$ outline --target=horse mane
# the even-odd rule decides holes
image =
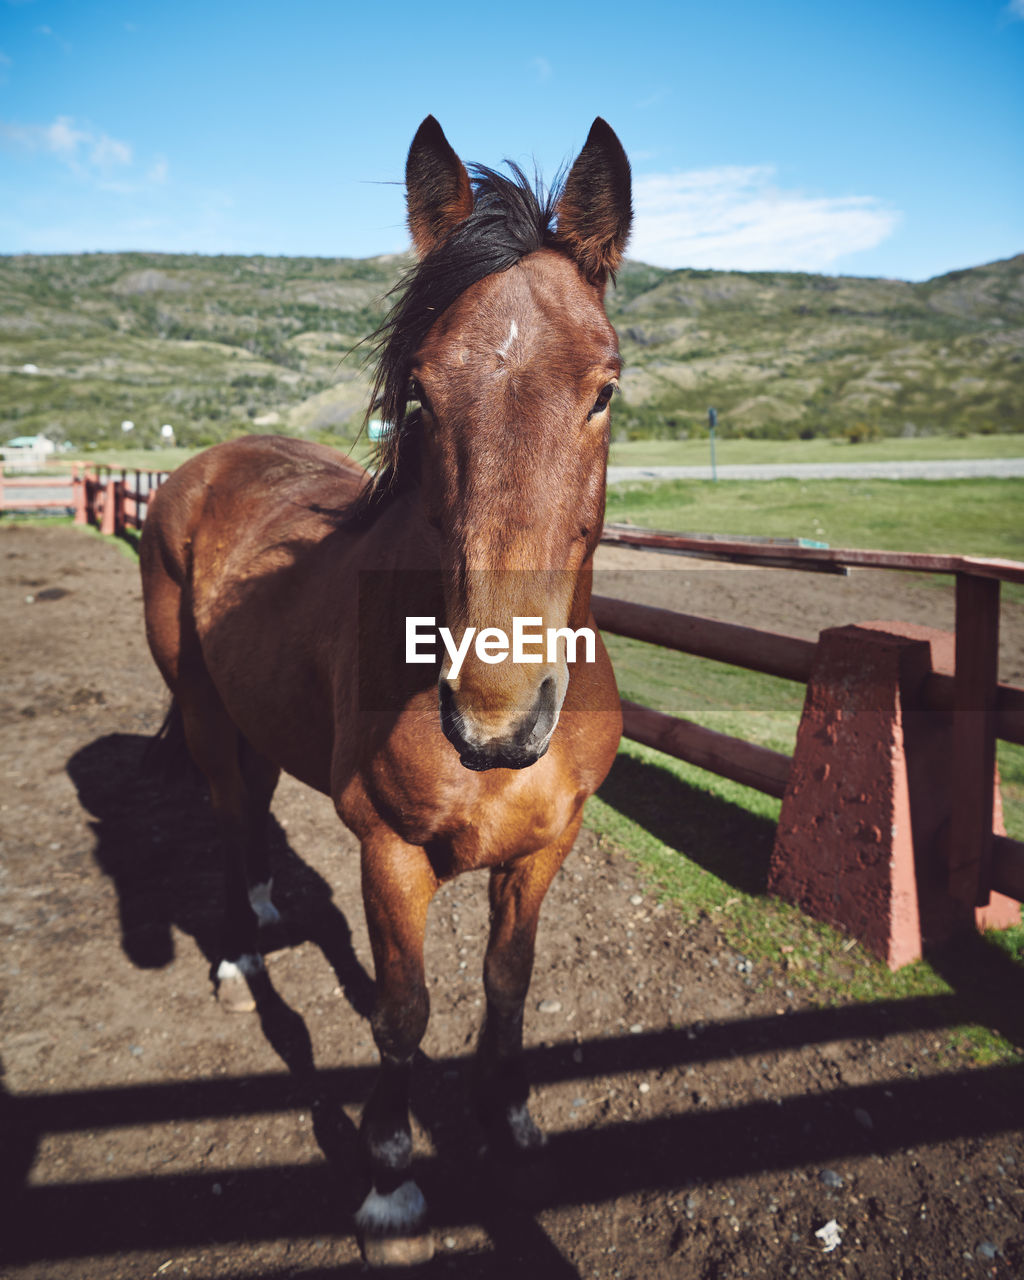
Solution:
[[[344,524],[349,527],[368,525],[388,502],[413,487],[419,479],[418,454],[420,411],[407,412],[409,401],[415,397],[410,384],[411,361],[433,323],[464,291],[481,279],[512,267],[528,254],[554,243],[553,224],[562,186],[560,176],[547,191],[537,178],[532,183],[517,164],[506,160],[509,175],[481,165],[468,166],[474,193],[473,211],[401,279],[393,291],[398,297],[385,320],[368,340],[374,344],[375,370],[369,412],[379,412],[384,425],[373,459],[373,478],[346,510]]]

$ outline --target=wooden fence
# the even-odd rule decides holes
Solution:
[[[993,830],[996,739],[1024,745],[1024,689],[999,683],[997,647],[1001,582],[1024,583],[1024,563],[970,557],[858,550],[679,535],[609,524],[602,539],[607,543],[749,564],[840,574],[857,567],[952,575],[956,581],[955,669],[950,673],[934,670],[926,677],[921,695],[924,705],[952,725],[952,791],[946,846],[957,851],[948,868],[953,896],[983,907],[993,892],[1024,901],[1024,844]],[[597,625],[610,633],[806,684],[813,669],[819,645],[804,639],[596,595],[592,604]],[[705,769],[777,797],[785,796],[792,766],[792,757],[629,701],[623,702],[625,736]],[[148,499],[167,476],[167,472],[75,466],[71,481],[71,502],[77,523],[90,523],[109,535],[141,528]],[[5,478],[0,471],[0,499],[13,487],[54,486],[52,477]],[[17,498],[17,507],[52,506],[53,501]]]
[[[1024,901],[1024,844],[993,831],[996,739],[1024,745],[1024,689],[999,683],[997,648],[1001,582],[1024,583],[1024,563],[970,557],[805,547],[704,539],[612,525],[606,528],[605,542],[724,560],[829,572],[861,567],[953,575],[956,585],[954,674],[932,671],[926,678],[921,695],[926,706],[953,724],[951,819],[946,844],[957,851],[951,877],[969,870],[973,883],[955,885],[955,892],[981,906],[993,891]],[[809,681],[818,645],[799,638],[597,596],[592,605],[597,625],[608,632],[802,683]],[[623,705],[626,736],[778,798],[784,795],[790,775],[791,757],[627,701]]]
[[[20,473],[21,469],[0,462],[0,511],[39,510],[52,510],[71,507],[71,474],[65,469],[41,466],[38,474],[25,475]]]
[[[128,530],[141,530],[149,497],[167,477],[168,472],[75,463],[70,470],[50,468],[35,475],[10,475],[0,464],[0,511],[68,510],[73,512],[76,523],[93,525],[105,534],[122,535]]]
[[[105,466],[93,468],[86,466],[79,475],[77,469],[73,480],[75,523],[92,524],[105,534],[121,536],[128,530],[141,530],[149,499],[170,472],[139,469],[115,469]]]

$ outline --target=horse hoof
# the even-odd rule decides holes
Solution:
[[[411,1178],[389,1193],[381,1193],[372,1187],[355,1218],[366,1262],[372,1267],[411,1267],[429,1261],[434,1251],[432,1235],[423,1229],[427,1208],[423,1194]]]
[[[430,1261],[434,1254],[434,1242],[430,1232],[414,1236],[365,1236],[362,1241],[363,1252],[366,1263],[373,1268],[390,1268],[418,1266]]]
[[[547,1137],[534,1122],[525,1103],[509,1105],[498,1115],[484,1115],[483,1125],[487,1138],[485,1149],[498,1159],[507,1163],[531,1163],[547,1144]]]
[[[256,1001],[248,981],[247,975],[258,973],[262,968],[262,960],[258,957],[243,957],[238,963],[223,960],[217,970],[216,998],[221,1008],[229,1013],[248,1013],[256,1010]]]

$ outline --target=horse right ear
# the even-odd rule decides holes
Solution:
[[[556,242],[562,244],[576,260],[585,278],[602,290],[609,276],[613,276],[621,263],[632,220],[630,165],[618,137],[602,117],[598,117],[593,124],[584,147],[570,170],[556,208],[557,223]]]
[[[422,258],[447,238],[456,225],[469,216],[473,207],[473,195],[468,173],[446,138],[438,122],[432,115],[428,115],[418,129],[410,148],[406,165],[406,178],[408,221],[416,253]]]

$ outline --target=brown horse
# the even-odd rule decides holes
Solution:
[[[579,831],[583,805],[611,766],[622,726],[613,673],[599,636],[586,654],[592,559],[602,529],[611,398],[619,371],[618,342],[602,308],[605,284],[621,260],[631,218],[629,165],[617,137],[599,118],[560,189],[544,197],[511,165],[511,177],[477,166],[471,178],[432,116],[412,141],[406,170],[409,223],[419,260],[379,337],[376,395],[386,422],[375,477],[329,448],[285,438],[251,437],[215,446],[181,466],[153,499],[140,544],[147,634],[191,755],[204,774],[227,835],[225,923],[218,992],[230,1007],[260,964],[257,925],[273,919],[264,828],[281,769],[332,797],[340,818],[361,840],[362,890],[377,977],[372,1027],[382,1065],[359,1130],[373,1183],[357,1218],[365,1240],[387,1261],[389,1240],[416,1235],[426,1208],[410,1172],[409,1073],[429,1016],[422,947],[428,906],[440,884],[466,870],[490,869],[491,926],[484,968],[486,1011],[477,1054],[477,1104],[491,1144],[512,1154],[532,1151],[544,1141],[528,1113],[521,1030],[541,900]],[[499,661],[502,631],[511,635],[524,621],[528,634],[518,651]],[[444,625],[458,657],[436,637]]]

